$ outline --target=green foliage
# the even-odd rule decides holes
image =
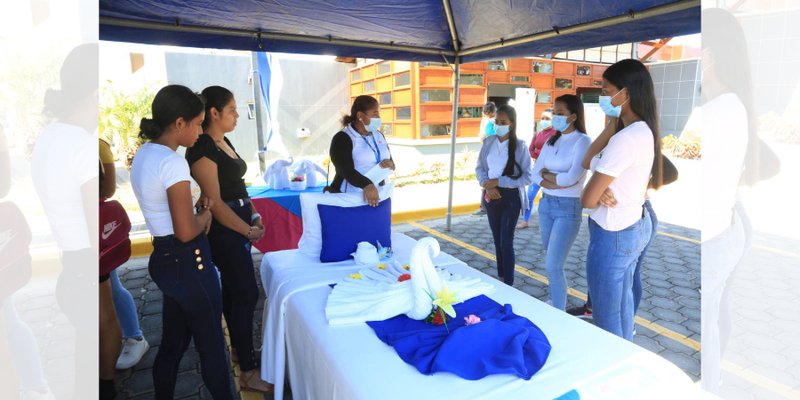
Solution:
[[[142,118],[151,116],[151,105],[156,92],[151,84],[131,93],[124,92],[109,81],[101,86],[99,106],[99,130],[100,134],[114,144],[116,155],[121,159],[125,160],[126,165],[129,169],[133,156],[143,141],[138,136],[140,122]]]

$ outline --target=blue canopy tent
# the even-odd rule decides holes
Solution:
[[[691,34],[700,32],[700,0],[646,0],[624,1],[600,0],[566,1],[544,0],[388,0],[375,1],[355,0],[225,0],[203,1],[155,0],[100,0],[100,40],[193,47],[330,55],[365,58],[417,61],[447,61],[455,67],[454,98],[458,99],[460,63],[475,61],[555,53],[563,51]],[[450,186],[446,227],[450,228],[456,135],[451,136]],[[452,132],[457,130],[457,107],[453,107]]]

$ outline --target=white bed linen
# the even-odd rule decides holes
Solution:
[[[296,250],[286,250],[264,254],[261,266],[261,280],[266,293],[266,303],[264,308],[262,336],[261,375],[264,380],[273,383],[284,381],[286,360],[285,332],[284,318],[287,303],[295,294],[316,288],[325,287],[362,268],[352,260],[333,263],[321,263],[319,259],[302,253]],[[415,240],[403,234],[392,233],[392,249],[395,257],[402,265],[407,263]],[[462,262],[447,254],[441,253],[433,259],[436,266],[445,266]],[[276,399],[282,399],[283,384],[275,384]],[[324,318],[324,301],[321,310]]]
[[[272,367],[278,382],[283,382],[283,367],[288,354],[289,375],[294,399],[341,399],[345,400],[400,399],[553,399],[573,389],[578,389],[582,399],[604,398],[627,399],[695,398],[700,396],[699,390],[680,369],[659,356],[547,305],[482,273],[451,257],[447,261],[449,271],[467,276],[476,276],[493,283],[497,289],[490,297],[502,304],[511,303],[515,313],[527,317],[544,331],[552,345],[552,351],[544,367],[528,381],[509,375],[492,375],[477,381],[468,381],[447,372],[426,376],[401,360],[392,347],[382,343],[366,324],[331,327],[327,323],[323,309],[331,289],[326,285],[358,267],[344,265],[333,267],[327,264],[325,274],[318,264],[299,265],[295,250],[268,254],[262,262],[262,279],[268,288],[269,310],[264,337],[277,344],[276,337],[287,347],[265,346],[262,355],[263,365]],[[408,243],[394,237],[392,242],[397,250]],[[276,385],[276,399],[281,398],[277,391],[283,385]],[[293,275],[300,267],[307,272]],[[290,285],[293,290],[281,290]]]

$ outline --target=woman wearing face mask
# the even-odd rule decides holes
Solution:
[[[618,118],[618,129],[607,129],[592,143],[583,161],[583,167],[594,171],[581,197],[583,206],[591,209],[589,221],[590,241],[587,256],[587,279],[593,303],[594,324],[628,340],[632,340],[634,312],[632,285],[635,266],[652,232],[652,221],[644,206],[646,191],[652,176],[654,189],[661,187],[663,169],[660,149],[661,145],[657,122],[656,105],[652,80],[645,66],[637,60],[627,59],[613,64],[603,73],[603,87],[600,106],[608,117]],[[616,200],[614,208],[603,204],[601,199],[607,189],[611,189]]]
[[[155,96],[152,106],[152,118],[142,118],[140,136],[149,141],[142,145],[134,157],[131,170],[131,184],[153,238],[154,249],[149,259],[149,274],[163,293],[163,312],[162,340],[153,365],[155,399],[174,399],[180,361],[192,338],[200,358],[203,381],[214,399],[232,399],[229,370],[225,352],[225,341],[221,325],[222,299],[219,278],[215,270],[206,234],[211,223],[210,200],[201,194],[200,188],[191,176],[189,165],[176,151],[179,146],[192,147],[202,132],[202,123],[204,119],[204,100],[185,86],[170,85],[161,89]]]
[[[365,202],[371,206],[377,207],[379,200],[379,195],[376,184],[364,175],[378,164],[382,168],[394,170],[395,166],[386,139],[380,131],[381,123],[378,100],[370,96],[362,95],[355,98],[350,113],[342,118],[343,129],[333,137],[330,148],[330,158],[336,169],[336,173],[330,185],[324,189],[328,192],[362,192]],[[386,181],[382,181],[377,184],[382,187]]]
[[[533,139],[530,145],[529,150],[532,160],[536,161],[540,155],[540,153],[545,144],[556,132],[552,125],[551,119],[553,110],[549,108],[542,112],[540,122],[537,124],[538,132]],[[528,200],[528,205],[523,214],[523,221],[517,225],[517,229],[524,229],[528,227],[531,214],[534,212],[533,205],[535,198],[539,192],[540,186],[536,183],[534,178],[534,183],[528,186],[528,190],[527,194]]]
[[[565,310],[567,297],[567,285],[564,270],[564,263],[579,231],[582,218],[582,209],[580,197],[586,175],[582,162],[591,141],[585,133],[585,123],[583,103],[576,95],[564,95],[557,98],[554,105],[553,128],[558,132],[548,140],[534,166],[533,177],[534,184],[542,185],[544,193],[539,205],[539,221],[541,236],[546,255],[545,262],[549,285],[551,303],[556,309]]]
[[[524,141],[516,138],[516,113],[513,107],[504,105],[497,109],[495,133],[484,141],[480,151],[476,172],[477,179],[486,193],[483,199],[494,241],[499,276],[507,285],[513,285],[515,257],[513,245],[515,225],[523,205],[527,206],[525,186],[531,183],[531,160]]]
[[[213,219],[208,236],[212,257],[221,274],[223,314],[230,332],[232,357],[239,365],[242,372],[238,383],[241,388],[271,393],[273,386],[260,379],[258,358],[253,348],[253,317],[259,294],[251,254],[251,241],[258,241],[263,236],[264,226],[247,193],[244,178],[247,166],[225,135],[235,129],[238,117],[237,106],[233,93],[221,86],[212,86],[203,90],[202,94],[206,100],[203,127],[205,133],[200,136],[197,143],[186,151],[186,158],[191,168],[192,175],[213,204],[211,211]]]

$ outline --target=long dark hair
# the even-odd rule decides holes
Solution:
[[[201,94],[205,99],[205,116],[202,125],[203,130],[206,131],[210,125],[212,120],[211,111],[211,107],[222,113],[224,108],[234,97],[233,93],[229,90],[220,86],[209,86],[203,90]]]
[[[147,140],[155,140],[159,138],[167,127],[174,123],[178,118],[182,118],[188,122],[190,120],[200,115],[204,110],[204,99],[186,86],[178,85],[168,85],[158,91],[154,99],[151,107],[152,111],[152,118],[142,118],[140,125],[140,137]]]
[[[513,179],[517,179],[522,175],[522,171],[521,167],[515,158],[515,153],[517,148],[516,121],[516,111],[511,105],[502,105],[497,109],[496,116],[502,113],[507,115],[511,123],[511,126],[509,130],[508,159],[502,175],[507,176]],[[515,176],[515,169],[518,171]]]
[[[748,140],[745,158],[745,167],[742,177],[742,183],[752,185],[759,181],[759,156],[760,152],[758,135],[757,120],[753,103],[753,94],[750,61],[745,34],[741,26],[734,16],[727,10],[716,8],[710,8],[702,11],[702,27],[713,27],[704,31],[702,41],[702,49],[708,49],[713,60],[711,72],[727,90],[736,95],[745,108],[748,121]]]
[[[585,119],[584,106],[581,100],[578,96],[570,94],[565,94],[555,99],[555,103],[560,103],[564,104],[571,114],[575,114],[577,118],[573,123],[577,132],[585,133]],[[550,146],[554,146],[562,134],[559,130],[547,142]]]
[[[351,107],[350,114],[342,117],[341,121],[340,121],[343,127],[348,125],[353,122],[357,120],[357,113],[361,112],[365,113],[379,104],[377,100],[374,97],[366,95],[360,95],[355,98]]]
[[[661,139],[659,131],[656,100],[655,99],[653,82],[648,70],[640,61],[632,59],[626,59],[613,64],[604,71],[603,78],[620,90],[624,89],[628,91],[629,100],[626,105],[640,118],[647,124],[652,133],[654,141],[654,157],[651,172],[651,186],[657,190],[663,183],[663,168],[661,148]]]

